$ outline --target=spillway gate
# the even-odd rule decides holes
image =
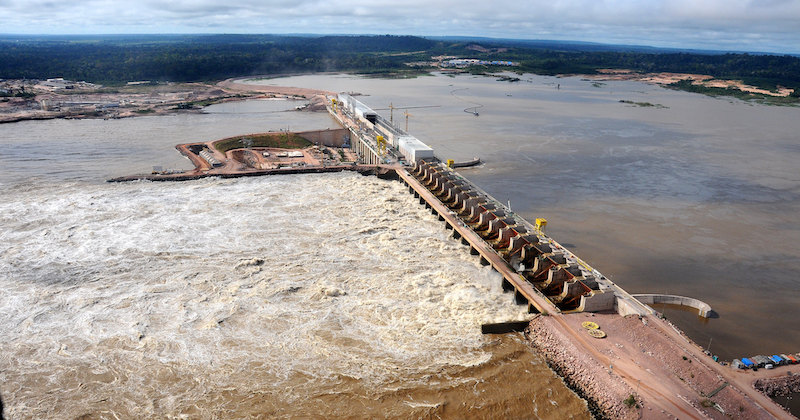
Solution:
[[[503,276],[503,289],[514,292],[517,303],[528,305],[529,312],[538,313],[569,311],[617,311],[613,284],[597,272],[535,227],[514,213],[470,182],[439,162],[428,162],[421,160],[407,170],[398,170],[398,176],[415,196],[445,223],[447,229],[453,230],[452,236],[470,247],[472,255],[479,255],[482,265],[489,265]]]

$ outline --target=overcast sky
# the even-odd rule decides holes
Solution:
[[[127,1],[103,0],[0,0],[0,33],[15,34],[198,33],[251,33],[400,34],[430,36],[451,35],[588,41],[669,47],[800,53],[800,0],[298,0],[149,0]]]

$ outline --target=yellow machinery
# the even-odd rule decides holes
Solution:
[[[446,161],[447,167],[451,167],[452,169],[454,162],[454,160],[453,159],[449,159]]]
[[[537,229],[543,232],[544,232],[545,228],[547,224],[547,220],[543,218],[536,218],[535,221],[535,225]]]
[[[338,103],[336,98],[331,98],[332,109],[335,110],[336,110],[336,107],[337,103]]]
[[[387,143],[385,139],[381,134],[376,137],[376,141],[378,146],[378,151],[380,155],[385,155],[386,153],[386,145]]]

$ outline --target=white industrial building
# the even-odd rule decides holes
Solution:
[[[397,138],[398,149],[408,162],[416,162],[422,159],[433,159],[434,157],[433,149],[414,137],[409,135],[404,135]]]
[[[337,98],[338,106],[346,113],[354,117],[362,126],[372,131],[376,135],[382,135],[403,157],[406,162],[415,162],[421,159],[434,159],[434,150],[415,137],[406,133],[378,115],[375,111],[346,93],[340,93]],[[377,145],[360,147],[356,143],[355,147],[359,153],[376,153]],[[374,142],[375,138],[371,138],[370,143]]]

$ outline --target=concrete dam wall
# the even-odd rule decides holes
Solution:
[[[550,238],[537,226],[531,224],[515,214],[469,181],[439,162],[418,161],[407,173],[400,176],[415,195],[443,220],[447,221],[447,227],[455,231],[453,235],[469,245],[472,255],[481,255],[481,264],[490,265],[504,276],[504,289],[515,292],[519,303],[528,303],[532,312],[541,312],[545,310],[587,312],[612,311],[627,313],[646,314],[652,311],[562,246]]]

